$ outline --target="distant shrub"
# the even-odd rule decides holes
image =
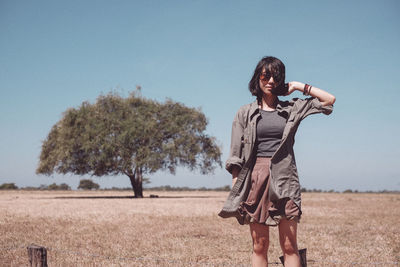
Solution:
[[[228,185],[220,187],[214,188],[208,188],[204,187],[196,188],[191,188],[186,186],[184,187],[173,187],[169,185],[164,185],[166,186],[150,187],[146,188],[147,190],[166,191],[230,191],[231,189],[232,188]]]
[[[31,186],[27,186],[20,189],[25,190],[37,190],[40,188]]]
[[[313,188],[315,189],[306,189],[305,187],[301,187],[301,191],[302,193],[307,192],[322,193],[336,193],[336,191],[332,189],[328,190],[317,189]]]
[[[231,189],[232,188],[228,185],[225,186],[216,188],[215,188],[212,190],[219,191],[230,191]]]
[[[18,186],[15,185],[15,183],[2,183],[4,184],[0,185],[0,190],[14,190],[18,189]]]
[[[318,192],[316,193],[324,192],[320,189],[314,189],[316,188],[312,189],[312,192]]]
[[[48,186],[44,184],[42,184],[38,187],[36,188],[39,190],[48,190]]]
[[[51,184],[46,188],[49,190],[71,190],[71,187],[65,183],[63,183],[59,185],[58,185],[55,183]]]
[[[93,182],[92,180],[88,179],[82,179],[84,180],[80,180],[80,185],[79,183],[78,189],[89,190],[95,189],[96,190],[100,188],[99,184]]]
[[[59,187],[58,186],[56,183],[52,183],[54,184],[50,184],[47,188],[49,190],[58,190]]]
[[[352,193],[354,192],[350,189],[346,189],[348,190],[343,191],[343,193]]]
[[[63,183],[59,185],[59,190],[71,190],[71,188],[68,184],[64,183]]]
[[[114,187],[101,189],[106,191],[108,190],[117,191],[132,191],[132,187],[126,187],[122,188],[113,186]]]

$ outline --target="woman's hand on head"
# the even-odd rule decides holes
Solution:
[[[298,88],[300,88],[304,87],[304,84],[303,84],[299,82],[293,81],[288,83],[288,92],[284,95],[286,96],[291,94],[292,93],[296,90],[302,90]]]

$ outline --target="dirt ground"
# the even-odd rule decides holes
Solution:
[[[63,191],[59,192],[41,191],[0,191],[0,266],[28,266],[27,246],[32,243],[47,247],[49,266],[250,266],[251,242],[248,225],[240,226],[235,219],[223,219],[217,216],[227,196],[228,192],[145,192],[145,198],[141,199],[128,198],[133,193],[114,191]],[[400,265],[400,194],[326,193],[303,193],[303,214],[298,230],[299,248],[307,248],[308,266],[393,266]],[[270,240],[269,261],[271,266],[279,266],[280,249],[276,227],[270,227]],[[149,198],[149,194],[157,194],[160,198]]]

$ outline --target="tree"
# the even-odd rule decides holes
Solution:
[[[168,99],[163,103],[147,99],[132,91],[129,97],[123,98],[115,93],[99,96],[94,104],[83,102],[79,108],[71,108],[64,112],[62,119],[54,125],[43,144],[38,168],[35,173],[49,175],[55,172],[64,174],[69,173],[80,175],[89,174],[93,176],[116,175],[123,174],[129,176],[135,197],[143,197],[143,173],[153,173],[159,170],[166,170],[174,174],[178,165],[187,167],[191,170],[198,169],[203,175],[213,171],[217,165],[221,166],[221,151],[214,138],[204,133],[208,121],[200,109],[190,108],[182,104]]]
[[[79,183],[78,189],[89,190],[95,189],[96,190],[100,188],[99,184],[93,182],[92,180],[88,179],[83,179],[81,180],[80,181],[80,185]]]

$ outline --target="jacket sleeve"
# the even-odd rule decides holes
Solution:
[[[236,114],[232,124],[231,142],[229,158],[227,159],[225,167],[228,172],[232,173],[233,166],[237,166],[241,169],[242,168],[244,163],[243,151],[243,137],[244,127],[242,117],[240,114],[240,109]]]
[[[317,97],[309,97],[309,98],[303,99],[297,99],[296,104],[299,104],[299,119],[301,120],[308,116],[309,115],[318,113],[322,113],[326,115],[328,115],[332,113],[333,109],[333,105],[329,105],[323,106]]]

